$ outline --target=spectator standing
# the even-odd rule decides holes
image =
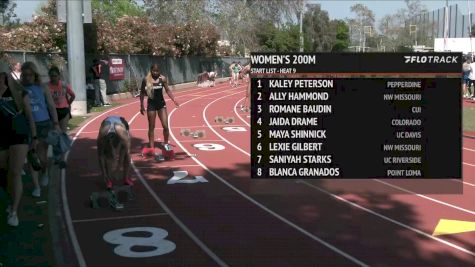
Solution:
[[[36,127],[34,123],[29,96],[19,83],[15,81],[8,68],[8,64],[0,62],[0,124],[5,127],[2,130],[2,137],[0,140],[0,169],[2,173],[0,179],[6,179],[13,184],[13,190],[11,190],[12,197],[12,201],[7,210],[7,224],[15,227],[19,225],[19,221],[17,213],[23,192],[22,175],[23,166],[27,156],[32,134],[33,138],[31,145],[34,149],[38,143],[37,136]]]
[[[60,71],[58,67],[54,66],[50,68],[49,73],[50,82],[48,83],[48,87],[51,93],[55,105],[60,127],[62,132],[66,133],[68,123],[71,117],[71,109],[70,107],[75,98],[75,94],[71,88],[71,86],[60,80]],[[61,159],[58,163],[60,169],[66,168],[65,154],[61,154]]]
[[[473,92],[473,89],[470,88],[475,84],[475,62],[471,62],[471,59],[470,61],[470,72],[468,76],[469,80],[468,82],[467,89],[469,93],[469,98],[473,98],[474,97]],[[472,93],[470,93],[471,91]]]
[[[42,173],[42,184],[47,185],[49,180],[47,155],[48,145],[46,139],[50,131],[54,129],[61,132],[55,105],[49,89],[45,86],[42,85],[39,73],[35,64],[31,62],[25,62],[22,66],[21,82],[28,94],[32,112],[32,116],[36,126],[38,143],[36,150],[39,159],[41,163],[41,170],[39,171],[35,170],[32,162],[29,162],[34,188],[32,195],[35,197],[41,197],[41,189],[38,180],[39,173]]]
[[[462,67],[463,71],[463,79],[462,83],[464,99],[465,98],[473,97],[473,93],[470,92],[470,81],[469,77],[472,70],[470,65],[471,61],[469,58],[467,58]]]
[[[13,66],[13,71],[11,72],[11,76],[16,80],[20,80],[21,74],[21,64],[20,62],[16,62]]]
[[[108,64],[108,62],[104,60],[102,60],[94,59],[93,64],[92,68],[91,66],[91,71],[94,79],[94,83],[96,95],[96,105],[100,105],[101,104],[107,106],[111,105],[110,104],[107,94],[107,86],[105,80],[105,70]]]

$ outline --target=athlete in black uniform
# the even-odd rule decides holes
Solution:
[[[163,95],[163,88],[174,103],[178,108],[179,105],[168,86],[168,82],[165,76],[161,75],[160,70],[157,64],[153,64],[150,69],[150,71],[146,77],[142,80],[140,99],[140,111],[143,116],[145,110],[144,105],[144,96],[147,95],[147,113],[149,124],[148,133],[150,149],[154,149],[154,140],[155,119],[157,114],[163,127],[164,145],[166,150],[170,149],[169,144],[168,146],[169,137],[168,116],[165,101]]]

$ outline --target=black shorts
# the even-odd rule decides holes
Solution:
[[[9,129],[5,129],[4,134],[0,140],[0,151],[9,149],[11,146],[23,144],[27,145],[30,144],[31,140],[31,136],[28,134],[18,134],[14,129],[8,128]],[[9,124],[11,125],[11,121]]]
[[[67,115],[70,115],[70,109],[68,108],[57,108],[56,111],[57,111],[58,121],[60,121],[64,119]],[[71,116],[70,117],[71,119]]]
[[[166,103],[165,103],[164,99],[148,99],[147,104],[147,111],[154,111],[161,110],[161,109],[166,107]]]
[[[50,121],[52,120],[45,120],[47,121],[35,122],[37,134],[38,139],[41,141],[45,141],[50,131],[53,130],[53,123]]]

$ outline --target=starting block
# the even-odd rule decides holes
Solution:
[[[128,185],[122,185],[118,186],[115,186],[110,189],[103,191],[97,192],[93,192],[90,197],[90,202],[92,209],[96,209],[100,208],[99,198],[106,198],[110,206],[116,210],[121,210],[125,207],[124,206],[123,204],[119,202],[117,195],[121,192],[126,192],[127,194],[128,200],[132,200],[135,199],[135,194],[132,189],[132,186]]]
[[[155,156],[155,150],[151,148],[145,146],[142,148],[141,155],[144,158],[151,157]]]
[[[215,122],[218,123],[223,123],[224,120],[222,116],[216,116],[215,118]]]
[[[250,108],[248,107],[241,107],[241,111],[244,112],[250,112]]]
[[[228,117],[230,118],[226,118],[224,121],[225,124],[231,124],[235,122],[235,118],[233,117]]]
[[[173,160],[175,159],[175,155],[174,151],[169,144],[168,146],[164,146],[164,148],[162,150],[162,154],[165,160]]]
[[[181,135],[184,136],[189,136],[196,139],[197,138],[202,138],[206,136],[206,132],[204,130],[200,130],[192,131],[189,129],[182,129],[180,132]]]
[[[220,124],[224,123],[225,124],[231,124],[235,122],[235,118],[233,117],[223,118],[223,116],[216,116],[215,118],[215,122]]]
[[[190,136],[191,132],[191,130],[189,129],[181,129],[180,133],[182,137],[183,136]]]

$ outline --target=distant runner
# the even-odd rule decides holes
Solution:
[[[250,103],[249,103],[251,91],[251,85],[250,78],[245,79],[245,81],[249,83],[247,87],[244,101],[244,105],[241,105],[241,111],[246,111],[244,112],[250,111]],[[249,77],[250,73],[250,64],[248,64],[242,69],[241,73],[243,77]]]
[[[231,86],[236,87],[238,84],[239,78],[239,74],[242,69],[242,68],[239,63],[233,64],[232,69],[233,85]]]
[[[209,72],[204,72],[199,74],[197,80],[197,85],[200,85],[206,82],[208,82],[208,87],[214,87],[215,85],[215,79],[217,75],[217,73],[213,71]]]

